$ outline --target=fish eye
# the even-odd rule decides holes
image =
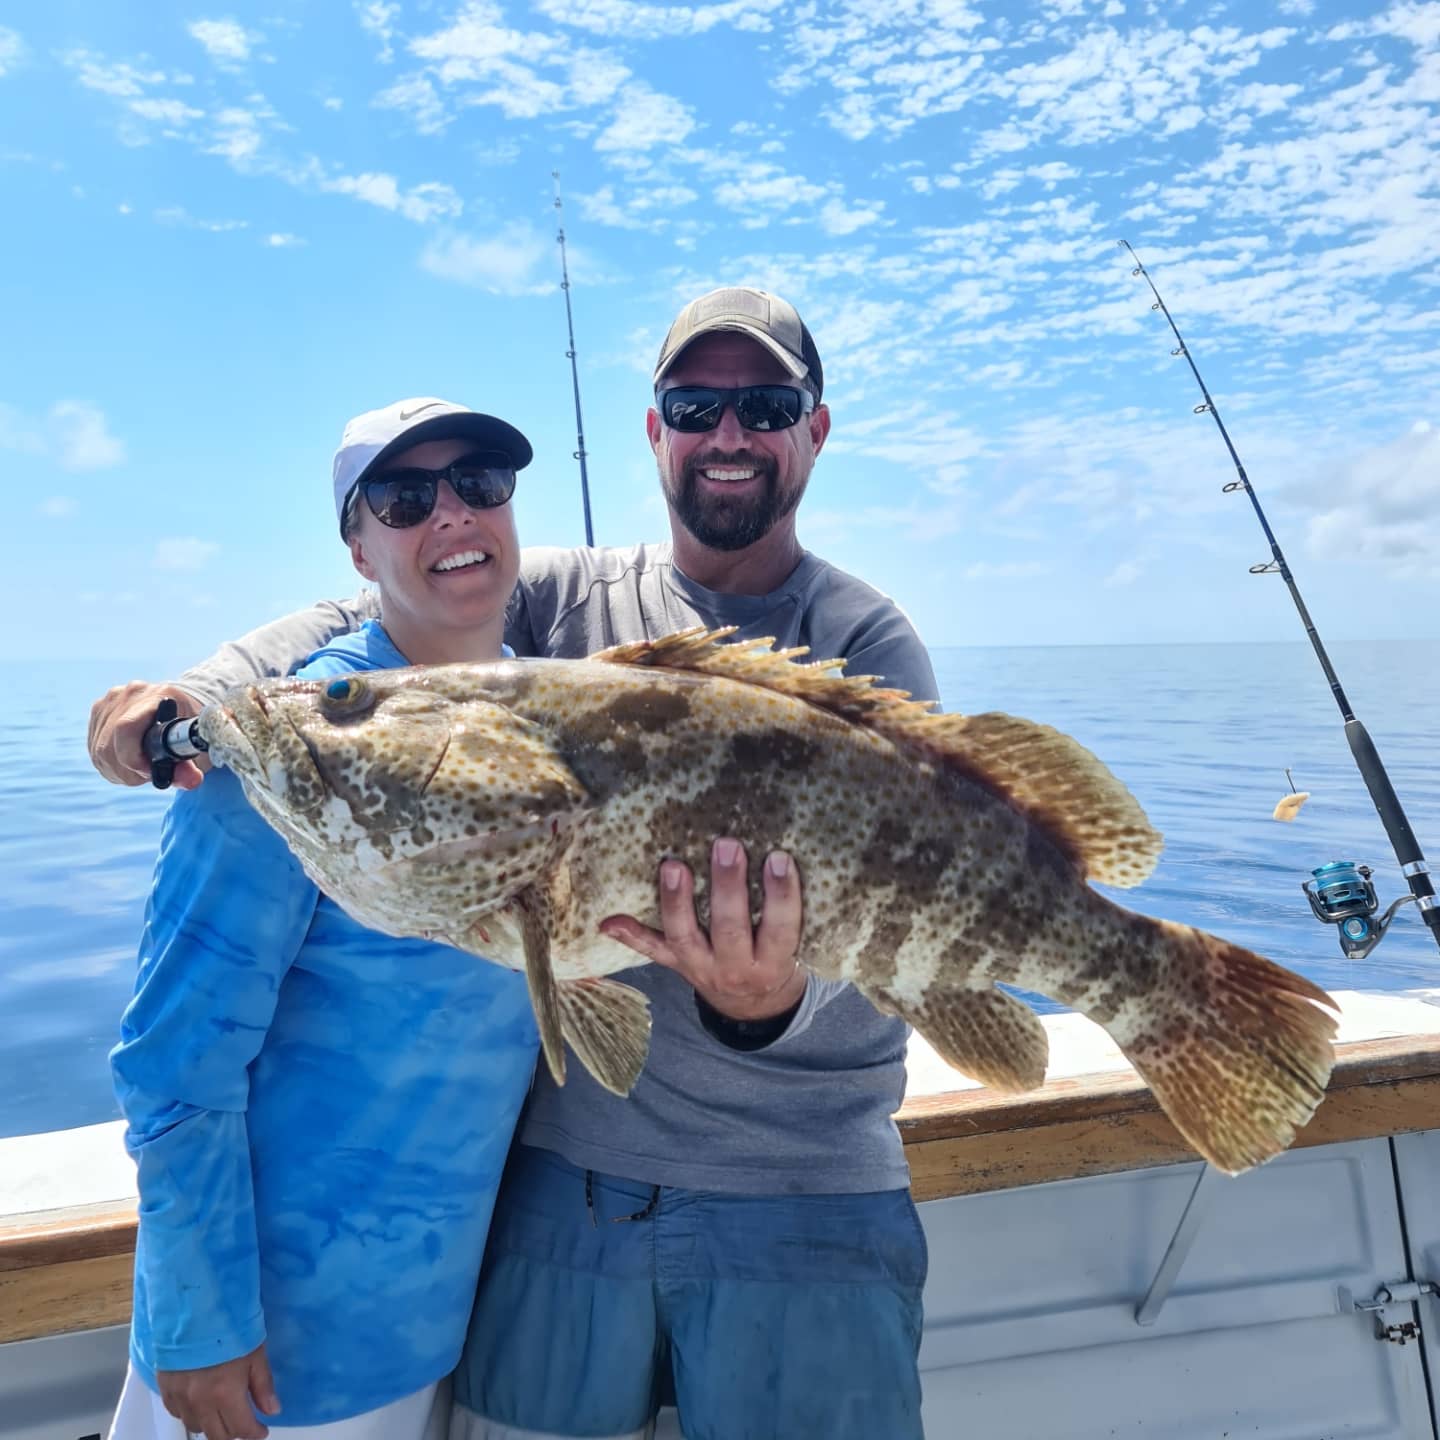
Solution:
[[[322,692],[322,707],[331,716],[352,716],[370,708],[374,701],[374,696],[370,687],[361,678],[351,676],[337,678],[327,683]]]

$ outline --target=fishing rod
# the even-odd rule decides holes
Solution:
[[[1224,494],[1243,490],[1250,500],[1271,549],[1272,560],[1249,567],[1251,575],[1279,574],[1285,582],[1342,715],[1347,741],[1411,891],[1393,902],[1377,920],[1379,903],[1368,866],[1338,860],[1317,868],[1301,886],[1316,918],[1336,926],[1341,947],[1348,958],[1362,958],[1379,944],[1400,906],[1413,900],[1436,942],[1440,946],[1440,904],[1429,876],[1429,868],[1375,746],[1362,722],[1355,716],[1290,569],[1219,412],[1190,351],[1150,275],[1127,240],[1117,241],[1134,260],[1133,276],[1143,278],[1154,296],[1151,309],[1162,313],[1178,343],[1171,355],[1185,358],[1204,399],[1192,412],[1212,415],[1239,478],[1222,486]]]
[[[566,251],[566,240],[563,225],[563,207],[559,184],[560,176],[558,171],[551,171],[555,187],[554,207],[557,212],[557,238],[562,264],[562,283],[567,319],[568,347],[566,354],[571,366],[577,429],[577,449],[572,455],[579,463],[585,528],[586,546],[594,546],[584,438],[578,375],[577,355],[575,343]]]

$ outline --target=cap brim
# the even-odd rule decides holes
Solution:
[[[689,336],[683,344],[657,367],[652,382],[657,385],[666,373],[673,368],[687,349],[704,336],[719,332],[730,332],[743,334],[759,343],[777,359],[794,379],[804,379],[810,370],[803,359],[796,356],[767,333],[751,324],[740,321],[723,320],[706,324],[704,328]]]
[[[474,440],[478,447],[508,454],[517,472],[529,465],[533,457],[532,447],[524,435],[512,425],[495,417],[475,412],[458,412],[434,417],[420,422],[399,435],[380,450],[357,476],[351,488],[396,455],[427,441],[450,439]]]

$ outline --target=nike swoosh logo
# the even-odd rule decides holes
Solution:
[[[402,409],[398,418],[403,422],[424,411],[430,408],[435,408],[436,402],[431,402],[408,412]]]

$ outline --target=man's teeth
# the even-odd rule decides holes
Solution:
[[[436,563],[432,568],[439,573],[460,568],[465,566],[486,563],[489,557],[486,553],[478,550],[471,550],[448,556]]]
[[[715,481],[738,481],[749,480],[759,472],[752,468],[705,468],[702,472],[706,478]]]

